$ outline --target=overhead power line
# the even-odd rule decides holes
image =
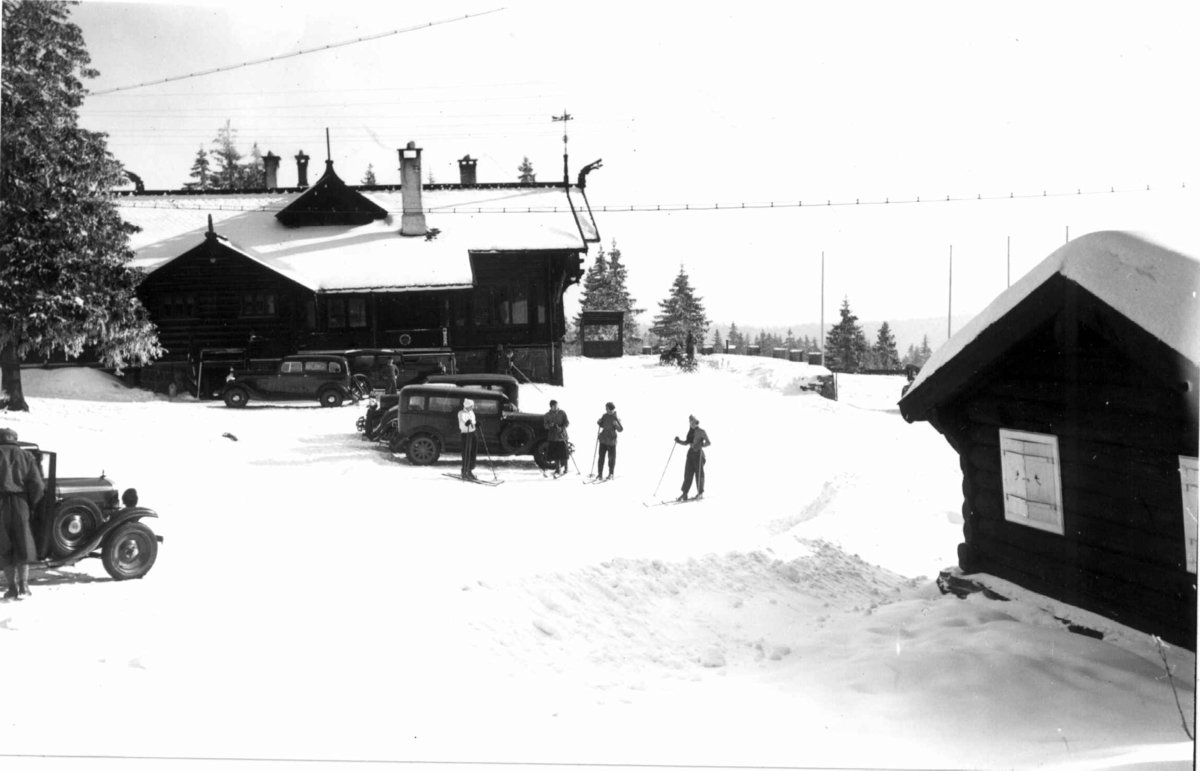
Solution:
[[[287,59],[307,54],[351,45],[458,21],[493,13],[505,9],[500,8],[487,11],[440,20],[341,42],[281,55],[211,69],[179,76],[170,77],[154,81],[91,92],[90,96],[99,96],[132,89],[193,78],[265,63]]]
[[[697,203],[610,205],[590,206],[592,213],[711,211],[805,208],[815,209],[838,206],[864,206],[1030,199],[1039,199],[1151,192],[1151,185],[1139,188],[1099,190],[1028,193],[1001,195],[955,197],[950,196],[926,198],[870,200],[857,199],[853,200],[796,201],[724,203]],[[136,208],[211,211],[255,211],[268,213],[281,211],[285,208],[273,202],[257,206],[222,205],[203,202],[189,203],[190,193],[172,197],[170,193],[164,193],[157,197],[168,200],[155,200],[146,195],[136,198],[122,195],[117,202],[121,207]],[[523,206],[489,207],[458,206],[454,207],[423,209],[426,214],[487,214],[572,213],[571,207]],[[242,192],[243,195],[266,195],[270,193]],[[208,195],[220,195],[223,191],[207,191]],[[1186,189],[1186,183],[1182,183],[1180,189]]]

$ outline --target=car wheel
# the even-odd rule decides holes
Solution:
[[[437,441],[431,436],[427,434],[417,434],[408,441],[406,455],[410,463],[414,465],[430,465],[437,461],[440,452]]]
[[[554,464],[547,458],[549,441],[547,440],[542,440],[535,445],[532,452],[535,462],[540,469],[547,470],[554,468]]]
[[[528,451],[533,444],[535,439],[534,433],[529,426],[518,423],[509,423],[500,433],[499,440],[502,448],[509,454],[522,454]]]
[[[239,387],[235,387],[228,390],[224,396],[224,400],[227,407],[234,408],[240,408],[245,406],[249,400],[249,396],[245,389]]]
[[[319,398],[320,404],[324,407],[336,408],[341,406],[344,401],[343,396],[336,389],[327,389],[320,394]]]
[[[49,547],[53,555],[59,557],[67,557],[80,549],[91,535],[94,534],[101,520],[101,512],[93,502],[86,500],[67,500],[62,502],[55,508],[51,524]]]
[[[140,578],[148,572],[156,560],[158,542],[149,527],[139,522],[129,522],[115,529],[105,540],[102,547],[102,561],[105,569],[114,580],[124,580]]]

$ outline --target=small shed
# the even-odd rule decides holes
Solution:
[[[1061,247],[995,300],[932,356],[898,403],[906,421],[929,421],[959,454],[962,472],[964,539],[957,552],[963,571],[991,575],[1196,650],[1196,477],[1200,373],[1200,262],[1129,234],[1104,231],[1083,236]]]
[[[614,358],[623,356],[624,346],[624,311],[616,310],[591,310],[581,312],[580,330],[581,352],[584,357],[595,358]]]

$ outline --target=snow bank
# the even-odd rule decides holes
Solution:
[[[144,390],[129,387],[118,378],[102,370],[84,367],[60,367],[56,368],[22,368],[21,381],[24,394],[27,400],[32,397],[39,398],[84,400],[102,402],[137,402],[154,401],[167,398]]]

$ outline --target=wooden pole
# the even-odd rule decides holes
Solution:
[[[1065,243],[1069,243],[1069,226],[1066,226],[1066,238]]]
[[[947,334],[948,340],[951,336],[952,300],[953,270],[953,246],[950,244],[949,263],[949,276],[948,299],[948,309]]]
[[[824,314],[824,294],[825,272],[825,256],[822,250],[821,257],[821,296],[820,305],[821,309],[820,326],[821,344],[820,348],[821,354],[821,366],[826,366],[825,349]]]

